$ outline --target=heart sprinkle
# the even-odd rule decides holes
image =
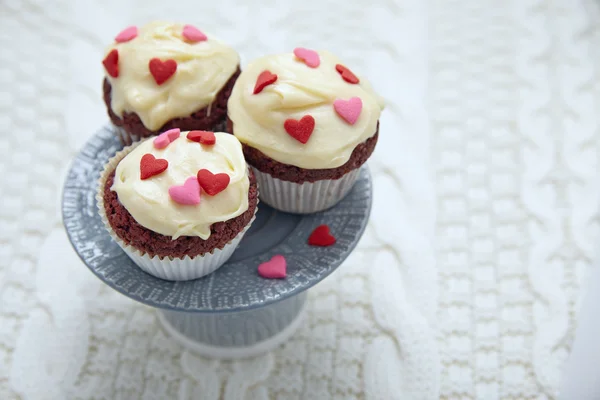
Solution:
[[[354,125],[359,117],[362,109],[362,100],[358,97],[353,97],[348,100],[336,99],[333,104],[335,111],[347,122],[352,125]]]
[[[230,178],[228,174],[224,173],[213,174],[212,172],[206,169],[200,169],[197,174],[197,180],[200,186],[208,195],[213,196],[221,192],[226,189],[230,181]]]
[[[170,143],[168,136],[163,133],[157,137],[153,140],[153,144],[156,149],[162,149],[167,147]]]
[[[295,48],[293,52],[295,56],[303,61],[308,66],[312,68],[317,68],[320,64],[320,57],[316,51],[304,48]]]
[[[313,131],[315,126],[315,122],[314,118],[310,115],[306,115],[299,120],[292,119],[287,119],[284,123],[284,127],[287,133],[295,139],[304,144],[308,141]]]
[[[207,36],[201,31],[195,27],[191,25],[185,25],[182,32],[182,36],[189,42],[193,42],[193,43],[207,40]]]
[[[107,55],[102,62],[107,72],[111,77],[116,78],[119,76],[118,62],[119,58],[118,50],[113,48]]]
[[[159,174],[165,171],[168,167],[168,161],[164,159],[157,159],[151,154],[145,154],[140,161],[140,176],[141,180],[145,180],[151,177]]]
[[[198,142],[205,145],[214,145],[216,142],[216,138],[214,132],[208,131],[194,130],[187,133],[187,139],[191,141]]]
[[[318,226],[311,234],[308,239],[308,244],[314,246],[328,247],[336,243],[336,238],[330,233],[330,229],[328,225],[323,224]]]
[[[174,128],[164,132],[164,134],[168,134],[167,135],[171,142],[172,142],[180,137],[180,129],[178,128]]]
[[[336,64],[336,66],[335,67],[337,71],[346,82],[353,84],[357,84],[359,83],[359,79],[353,74],[351,70],[344,66],[340,64]]]
[[[166,131],[162,133],[154,139],[153,143],[155,148],[160,149],[166,148],[169,144],[175,140],[180,137],[180,128],[175,128]]]
[[[135,26],[129,26],[118,34],[115,38],[115,42],[120,43],[127,42],[137,37],[138,33],[138,28]]]
[[[258,273],[261,277],[269,279],[282,279],[286,277],[286,271],[287,263],[285,257],[282,255],[275,255],[269,261],[259,264],[258,269]]]
[[[253,94],[257,94],[261,92],[267,86],[272,84],[277,81],[278,77],[276,74],[272,74],[270,71],[266,70],[262,72],[261,72],[258,77],[254,88]]]
[[[173,76],[177,69],[177,64],[175,60],[171,59],[164,61],[157,58],[152,58],[149,63],[149,69],[155,81],[158,85],[162,85],[165,82],[172,76]]]
[[[200,187],[198,181],[195,177],[191,177],[186,180],[184,184],[179,186],[175,185],[170,187],[168,191],[170,196],[173,201],[179,204],[184,205],[196,205],[200,203]]]

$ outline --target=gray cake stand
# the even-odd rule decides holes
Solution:
[[[135,300],[159,309],[159,319],[166,330],[178,341],[199,354],[211,357],[228,359],[250,357],[271,350],[289,338],[301,324],[305,308],[308,289],[332,273],[348,256],[357,244],[366,226],[371,207],[372,193],[371,180],[367,168],[363,167],[356,185],[340,203],[331,209],[311,215],[296,215],[279,212],[260,202],[257,218],[229,261],[212,274],[193,281],[175,282],[163,280],[149,275],[136,266],[111,238],[104,228],[96,209],[95,198],[97,181],[104,164],[122,147],[112,127],[105,127],[92,137],[77,156],[70,167],[64,188],[62,209],[64,226],[75,251],[94,274],[113,289]],[[281,281],[260,278],[256,267],[276,254],[285,255],[287,262],[287,277]],[[321,224],[328,224],[337,241],[335,245],[326,248],[309,246],[306,240],[314,228]]]

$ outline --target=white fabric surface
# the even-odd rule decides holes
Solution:
[[[378,0],[367,2],[332,0],[237,2],[230,0],[129,1],[1,0],[0,9],[0,193],[0,399],[219,399],[556,399],[563,366],[573,340],[582,288],[594,259],[598,228],[600,117],[598,6],[594,0]],[[308,319],[296,336],[275,352],[248,361],[222,362],[197,357],[179,347],[159,328],[155,312],[112,291],[87,271],[69,246],[60,221],[59,200],[63,177],[70,158],[107,119],[101,97],[102,47],[125,26],[160,17],[194,23],[239,48],[244,62],[265,53],[288,51],[297,46],[326,48],[340,55],[352,68],[365,74],[389,104],[381,122],[380,144],[369,164],[374,175],[375,197],[371,223],[357,250],[336,274],[311,290]]]
[[[600,372],[597,367],[600,356],[600,322],[598,318],[600,311],[600,269],[597,265],[597,261],[586,287],[586,291],[579,315],[578,324],[570,355],[564,367],[559,397],[560,400],[581,399],[600,399]]]

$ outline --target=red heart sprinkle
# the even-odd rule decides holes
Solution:
[[[306,115],[299,120],[292,119],[287,119],[284,123],[284,127],[287,133],[295,139],[304,144],[308,141],[313,131],[315,126],[315,122],[314,118],[310,115]]]
[[[177,68],[177,64],[175,60],[171,59],[164,61],[157,58],[152,58],[149,63],[149,69],[154,79],[158,85],[161,85],[169,79],[176,72]]]
[[[191,141],[198,142],[205,145],[214,145],[216,142],[216,138],[214,132],[208,131],[194,130],[187,133],[187,139]]]
[[[119,76],[118,62],[119,56],[117,49],[113,49],[107,55],[102,62],[107,72],[111,77],[116,78]]]
[[[168,161],[164,159],[157,159],[151,154],[145,154],[142,158],[140,162],[140,177],[143,181],[151,177],[159,174],[163,172],[167,169],[168,165]]]
[[[327,247],[332,245],[336,243],[336,238],[330,233],[330,229],[328,225],[323,224],[318,226],[311,234],[308,239],[308,245]]]
[[[359,79],[353,74],[351,70],[344,66],[340,64],[336,64],[336,69],[340,74],[345,81],[352,84],[357,84],[359,83]]]
[[[213,174],[212,172],[206,169],[200,169],[197,174],[197,179],[200,186],[208,195],[213,196],[221,192],[226,189],[230,181],[230,178],[228,174],[224,173]]]
[[[254,88],[253,94],[257,94],[261,92],[265,87],[277,81],[278,77],[276,74],[272,74],[270,71],[266,70],[262,72],[261,72],[258,77]]]

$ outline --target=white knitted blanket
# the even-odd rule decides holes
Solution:
[[[481,399],[555,399],[563,365],[571,347],[583,284],[594,259],[599,223],[600,90],[599,5],[595,0],[388,0],[360,1],[326,0],[281,1],[135,0],[128,1],[0,0],[0,399]],[[194,24],[232,44],[242,53],[244,63],[262,54],[289,51],[297,46],[332,50],[367,77],[387,101],[378,147],[369,164],[374,176],[375,199],[370,225],[358,248],[336,274],[311,290],[307,322],[291,340],[273,353],[245,361],[223,362],[201,358],[181,348],[159,328],[155,311],[119,295],[96,279],[73,253],[62,227],[59,211],[61,187],[70,158],[107,119],[101,96],[102,49],[125,26],[154,19],[171,19]]]

